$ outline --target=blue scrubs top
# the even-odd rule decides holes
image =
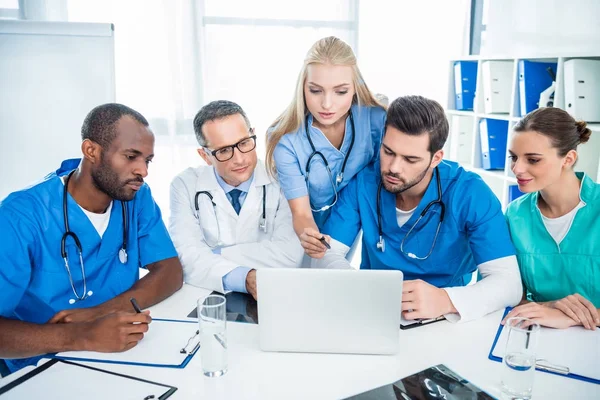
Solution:
[[[367,165],[378,157],[386,119],[386,111],[382,108],[353,105],[351,109],[353,116],[356,132],[352,132],[350,117],[347,118],[344,139],[339,150],[332,145],[320,129],[312,126],[313,120],[312,114],[307,116],[310,134],[316,150],[322,153],[327,160],[333,177],[334,185],[337,174],[341,172],[344,159],[350,147],[351,135],[355,135],[353,148],[347,162],[342,182],[334,188],[324,163],[318,155],[312,159],[310,170],[310,194],[309,194],[306,179],[306,164],[313,151],[308,140],[304,124],[295,132],[285,134],[275,148],[274,157],[278,173],[278,179],[286,198],[290,200],[309,195],[313,207],[318,209],[324,206],[332,204],[335,198],[335,190],[339,192]],[[318,227],[322,228],[332,209],[321,212],[313,212],[313,216]]]
[[[178,256],[161,217],[161,212],[153,199],[148,186],[144,184],[133,199],[127,203],[128,233],[127,244],[128,262],[121,265],[118,255],[123,239],[122,203],[114,200],[108,227],[101,239],[91,222],[72,197],[68,195],[68,212],[70,229],[77,235],[81,243],[88,291],[93,291],[92,295],[84,300],[69,304],[69,299],[75,299],[61,254],[61,239],[65,230],[62,205],[64,185],[60,178],[79,166],[80,159],[64,161],[59,169],[32,187],[10,194],[0,205],[0,317],[36,323],[45,323],[56,313],[65,309],[93,307],[109,300],[130,289],[139,277],[139,268],[161,260]],[[68,239],[66,245],[70,268],[76,290],[82,296],[83,286],[81,269],[77,249],[72,239]],[[12,371],[38,361],[40,357],[16,360],[5,360]]]
[[[385,244],[385,253],[375,247],[379,239],[376,206],[378,185],[381,179],[379,162],[369,165],[346,188],[326,224],[323,232],[350,247],[361,227],[363,228],[361,269],[396,269],[402,271],[406,280],[421,279],[437,287],[463,286],[469,282],[464,275],[474,272],[478,264],[516,254],[511,241],[498,199],[478,175],[466,171],[455,162],[444,161],[438,166],[442,189],[442,200],[446,206],[445,216],[432,254],[425,260],[411,259],[400,251],[401,242],[427,205],[439,197],[435,173],[421,201],[408,221],[401,227],[397,225],[395,195],[382,188],[381,197],[382,227]],[[440,218],[440,207],[434,204],[404,242],[404,251],[424,258],[430,250]]]

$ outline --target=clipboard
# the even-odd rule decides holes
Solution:
[[[153,319],[147,332],[142,340],[134,347],[126,352],[118,353],[103,353],[87,351],[80,351],[64,352],[51,355],[52,358],[64,360],[133,365],[149,367],[180,368],[185,368],[200,348],[200,337],[197,322],[165,319]]]
[[[585,376],[571,372],[568,366],[555,365],[548,361],[541,359],[536,359],[536,370],[543,372],[566,377],[600,385],[600,379]],[[500,323],[489,353],[488,358],[493,361],[499,362],[503,361],[502,357],[493,354],[501,336],[504,326]],[[506,308],[501,320],[509,313],[512,308]],[[600,335],[600,330],[595,332]],[[544,329],[553,329],[551,328],[541,328]]]
[[[411,320],[406,320],[402,318],[400,325],[400,329],[402,330],[406,330],[415,328],[427,325],[447,319],[443,316],[443,315],[436,318],[429,319]]]
[[[177,389],[176,387],[139,378],[100,369],[68,361],[53,359],[34,369],[12,382],[0,388],[0,398],[9,400],[27,398],[61,399],[68,395],[80,395],[85,391],[84,398],[92,400],[111,398],[119,398],[152,400],[163,400],[169,398]]]

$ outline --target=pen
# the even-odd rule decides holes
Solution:
[[[133,307],[136,312],[137,313],[141,313],[142,311],[137,303],[136,299],[132,297],[131,296],[130,301]]]
[[[319,240],[327,249],[331,249],[331,247],[327,241],[326,241],[324,236],[322,236]]]
[[[532,331],[533,325],[531,325],[527,328],[528,332],[526,335],[526,339],[525,348],[528,349],[529,347],[530,338],[531,334],[530,332]]]
[[[227,346],[225,342],[221,339],[219,335],[215,334],[214,335],[215,339],[220,343],[223,348],[227,349]]]

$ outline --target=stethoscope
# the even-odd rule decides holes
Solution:
[[[68,216],[68,184],[71,177],[76,170],[72,170],[68,175],[64,182],[63,197],[63,215],[65,231],[61,239],[61,257],[63,258],[68,275],[71,287],[76,299],[70,299],[68,303],[73,304],[77,301],[81,301],[92,295],[92,291],[87,292],[87,284],[83,259],[81,242],[76,234],[70,230]],[[83,284],[83,294],[80,296],[76,289],[70,268],[66,248],[66,243],[68,236],[73,239],[77,248],[81,269]],[[122,264],[126,264],[128,259],[127,250],[127,235],[128,231],[127,220],[127,206],[125,202],[121,200],[122,209],[123,231],[123,242],[118,254],[118,258]]]
[[[401,252],[408,257],[413,259],[424,260],[430,256],[435,246],[441,225],[444,219],[445,211],[445,205],[442,200],[442,192],[441,181],[438,168],[436,166],[435,171],[437,184],[438,198],[430,202],[423,210],[420,214],[419,217],[402,240],[400,247]],[[439,204],[441,208],[440,218],[432,245],[428,254],[424,257],[420,257],[411,252],[407,253],[404,250],[404,242],[419,222],[426,214],[429,209],[435,204]],[[382,180],[379,184],[377,194],[377,217],[379,240],[376,245],[377,249],[385,253],[385,242],[383,236],[381,210],[381,192],[383,184]]]
[[[208,191],[197,191],[195,195],[195,208],[198,214],[199,212],[199,199],[200,195],[206,195],[209,199],[212,205],[214,215],[217,227],[217,243],[210,245],[207,240],[208,246],[212,248],[219,246],[221,243],[221,232],[218,218],[217,213],[216,203],[214,202],[212,194]],[[263,185],[262,200],[262,214],[259,220],[259,230],[262,230],[266,234],[268,231],[266,217],[266,185]]]
[[[351,140],[348,151],[345,155],[341,170],[336,176],[335,184],[334,182],[332,172],[326,159],[320,151],[317,151],[311,138],[309,127],[308,117],[305,117],[305,129],[310,146],[311,146],[312,152],[307,161],[306,166],[306,175],[305,180],[307,184],[307,189],[310,195],[310,182],[309,178],[312,159],[317,156],[322,160],[327,170],[332,187],[335,195],[333,203],[322,207],[318,209],[314,208],[311,201],[310,205],[312,212],[322,212],[327,210],[335,205],[338,199],[338,194],[337,187],[343,180],[344,173],[346,166],[348,160],[354,145],[355,135],[355,126],[352,113],[350,110],[349,115],[352,133]]]

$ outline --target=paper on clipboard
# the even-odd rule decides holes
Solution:
[[[67,398],[83,398],[87,400],[123,399],[139,400],[149,398],[158,400],[170,397],[177,389],[175,387],[111,372],[66,361],[54,360],[40,366],[18,379],[0,388],[0,399],[5,400],[39,399],[50,400],[61,400]]]
[[[132,364],[159,366],[181,367],[189,356],[194,354],[199,344],[199,337],[196,333],[198,328],[197,324],[192,322],[155,319],[151,323],[148,331],[137,345],[128,351],[120,353],[104,353],[81,351],[64,352],[56,354],[56,358],[74,360]],[[182,348],[187,349],[185,353],[180,352]]]

